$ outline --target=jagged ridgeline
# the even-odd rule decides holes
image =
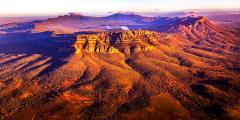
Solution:
[[[156,45],[161,38],[161,36],[158,32],[140,30],[137,30],[133,31],[129,31],[101,32],[92,33],[84,34],[77,35],[77,39],[74,45],[76,51],[75,53],[77,54],[82,52],[85,51],[93,53],[118,53],[120,52],[128,54],[135,52],[138,52],[143,50],[146,51],[153,48],[153,45]]]
[[[46,119],[107,120],[118,119],[121,120],[173,120],[178,119],[183,120],[200,119],[198,120],[221,119],[239,119],[240,97],[240,83],[239,30],[215,24],[203,17],[190,16],[186,17],[145,17],[137,15],[121,14],[118,13],[107,17],[92,17],[73,14],[51,18],[41,21],[37,21],[18,24],[17,23],[2,25],[0,31],[0,45],[5,47],[0,47],[0,119]]]

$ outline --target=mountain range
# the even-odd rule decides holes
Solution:
[[[240,74],[240,38],[240,28],[234,28],[215,23],[202,16],[170,17],[147,17],[134,14],[127,14],[117,13],[109,16],[101,17],[86,16],[75,14],[71,14],[42,20],[38,20],[27,22],[8,23],[0,26],[0,115],[1,119],[66,119],[99,120],[103,119],[154,120],[162,119],[167,120],[178,119],[182,120],[191,119],[240,119],[240,102],[239,98]]]

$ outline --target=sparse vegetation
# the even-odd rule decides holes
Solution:
[[[170,22],[168,27],[161,29],[149,27],[149,30],[108,31],[101,32],[97,31],[91,32],[83,32],[78,34],[77,40],[75,40],[76,35],[56,35],[59,33],[70,33],[79,29],[62,29],[54,31],[54,37],[51,32],[35,33],[15,33],[13,36],[9,35],[2,37],[7,43],[0,43],[10,48],[0,48],[0,115],[1,119],[21,119],[25,118],[34,119],[75,119],[90,120],[94,119],[98,120],[105,119],[145,119],[216,119],[237,119],[239,118],[240,66],[238,39],[234,32],[226,33],[227,29],[211,24],[206,18],[198,17],[174,18],[175,23]],[[72,15],[49,19],[44,23],[38,23],[34,31],[50,29],[43,27],[51,21],[61,21],[67,18],[70,20]],[[12,40],[8,43],[7,39],[15,39],[15,34],[20,40]],[[169,28],[170,24],[174,25],[175,29]],[[73,21],[78,18],[83,16],[75,16]],[[170,21],[173,18],[162,18]]]

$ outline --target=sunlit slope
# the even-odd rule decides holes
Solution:
[[[48,32],[36,33],[21,33],[2,35],[1,39],[7,41],[0,41],[2,45],[7,47],[0,47],[0,116],[4,119],[19,119],[26,118],[33,119],[107,119],[144,119],[191,119],[235,119],[239,118],[239,87],[240,83],[239,62],[239,37],[235,31],[213,24],[203,17],[187,17],[180,20],[173,29],[169,29],[168,32],[161,32],[149,30],[121,30],[81,32],[76,35],[53,35]],[[154,29],[162,29],[156,26]]]

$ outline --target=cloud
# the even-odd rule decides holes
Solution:
[[[120,28],[123,30],[128,30],[130,29],[126,26],[121,26]]]
[[[110,26],[106,26],[106,29],[109,29],[107,30],[114,29]]]

